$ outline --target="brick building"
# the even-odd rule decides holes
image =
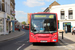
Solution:
[[[61,5],[55,1],[48,6],[50,7],[48,7],[43,11],[46,12],[50,12],[52,6]]]
[[[30,14],[32,13],[28,13],[27,15],[28,21],[27,19],[29,25],[30,21]]]

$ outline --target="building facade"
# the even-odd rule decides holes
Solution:
[[[31,23],[30,22],[30,14],[32,13],[28,13],[27,15],[28,21],[27,19],[28,23],[27,24]]]
[[[74,15],[75,11],[75,4],[62,5],[56,4],[58,5],[54,5],[49,8],[45,9],[44,12],[48,12],[57,13],[59,22],[58,23],[59,27],[58,25],[59,29],[64,30],[65,30],[65,26],[67,28],[67,32],[72,32],[72,27],[74,27],[75,25],[75,13]],[[52,2],[55,3],[57,1]],[[50,9],[49,10],[49,11],[46,10]]]
[[[15,0],[0,0],[0,34],[9,34],[9,31],[15,30],[13,28],[14,28],[14,25],[13,24],[14,24],[15,14],[14,12],[15,11]],[[13,26],[12,25],[13,25]]]
[[[58,15],[59,25],[59,29],[65,30],[64,26],[65,27],[67,27],[67,32],[72,32],[72,27],[74,27],[75,25],[75,13],[74,15],[75,11],[75,4],[70,4],[68,5],[64,5],[54,6],[50,9],[51,11],[49,12],[57,13]]]

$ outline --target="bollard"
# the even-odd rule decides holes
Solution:
[[[62,40],[63,38],[63,30],[62,32]]]

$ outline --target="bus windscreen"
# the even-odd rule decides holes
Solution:
[[[36,33],[52,33],[57,32],[57,26],[56,19],[56,15],[54,14],[35,14],[34,16],[34,13],[31,17],[31,30],[30,28],[31,32]]]

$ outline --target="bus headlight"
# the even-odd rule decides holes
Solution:
[[[51,38],[57,38],[57,35],[55,35]]]
[[[35,38],[32,34],[31,36]]]
[[[56,38],[57,36],[58,35],[53,36]]]
[[[56,41],[56,39],[52,40],[55,41]]]

